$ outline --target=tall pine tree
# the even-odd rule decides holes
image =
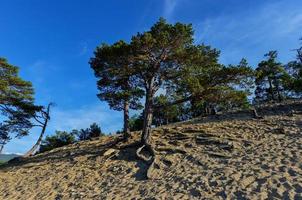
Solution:
[[[112,109],[124,112],[124,136],[125,140],[130,134],[129,123],[129,109],[141,109],[141,105],[139,100],[143,94],[143,90],[138,87],[137,79],[136,76],[131,59],[132,50],[130,45],[123,41],[120,41],[112,45],[103,44],[99,47],[97,47],[94,53],[94,57],[90,61],[91,68],[93,69],[96,77],[98,78],[97,85],[99,92],[98,96],[100,100],[107,101],[109,105]]]

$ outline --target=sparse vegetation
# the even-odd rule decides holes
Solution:
[[[43,140],[40,146],[39,153],[43,153],[44,152],[49,151],[56,148],[71,144],[73,144],[76,140],[73,134],[69,133],[65,131],[56,131],[54,135],[48,136]]]
[[[74,130],[70,133],[75,136],[76,136],[77,140],[80,141],[88,140],[102,136],[104,136],[104,133],[102,133],[101,129],[96,123],[92,123],[89,128],[85,129],[78,130]]]

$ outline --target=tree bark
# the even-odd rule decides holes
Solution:
[[[129,120],[129,103],[130,102],[126,101],[124,103],[124,139],[128,139],[128,138],[130,135]]]
[[[269,90],[271,94],[272,100],[276,100],[275,99],[272,83],[272,80],[270,79],[268,80],[269,84]]]
[[[153,95],[152,88],[149,88],[146,93],[145,107],[144,116],[144,122],[142,135],[141,140],[142,144],[149,145],[150,143],[151,130],[152,118],[152,113],[153,99]]]
[[[24,157],[28,157],[33,155],[39,147],[41,143],[46,130],[47,125],[50,118],[49,119],[50,108],[51,104],[49,104],[45,113],[44,120],[44,124],[43,122],[41,133],[36,143],[24,156]]]

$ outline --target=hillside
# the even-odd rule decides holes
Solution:
[[[0,154],[0,162],[6,162],[14,158],[20,156],[16,154]]]
[[[126,143],[114,144],[117,136],[103,137],[98,140],[78,143],[58,149],[1,167],[0,172],[0,199],[122,199],[245,199],[302,199],[302,102],[293,102],[291,103],[262,107],[259,111],[264,119],[253,119],[250,112],[235,112],[213,117],[201,118],[182,123],[178,123],[153,129],[152,134],[152,145],[155,149],[156,155],[154,162],[151,166],[136,157],[135,153],[138,147],[135,141],[139,140],[138,132],[132,133],[132,139]]]

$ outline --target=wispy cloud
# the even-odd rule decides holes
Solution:
[[[249,56],[256,64],[257,58],[261,59],[265,51],[277,49],[276,50],[290,51],[289,45],[294,45],[298,38],[301,37],[302,21],[302,13],[301,15],[302,4],[296,5],[288,4],[287,1],[279,1],[275,3],[265,4],[263,6],[250,10],[243,10],[242,12],[230,13],[226,13],[213,17],[204,19],[195,27],[196,31],[196,43],[204,42],[215,46],[222,50],[222,61],[228,63],[238,61],[239,57]],[[283,60],[289,59],[286,55]]]
[[[54,107],[51,115],[53,116],[50,122],[49,128],[49,132],[56,130],[62,130],[71,131],[72,129],[76,129],[87,128],[91,124],[95,122],[99,124],[107,134],[109,132],[114,132],[118,130],[122,127],[122,116],[120,112],[112,111],[114,110],[109,110],[108,106],[104,104],[100,104],[98,105],[91,105],[82,107],[77,109],[63,110],[59,108]]]
[[[180,1],[181,0],[164,0],[163,14],[163,18],[164,17],[168,19],[171,19],[173,16],[175,10]]]
[[[79,56],[81,56],[85,55],[88,51],[88,42],[81,42],[80,45]]]

